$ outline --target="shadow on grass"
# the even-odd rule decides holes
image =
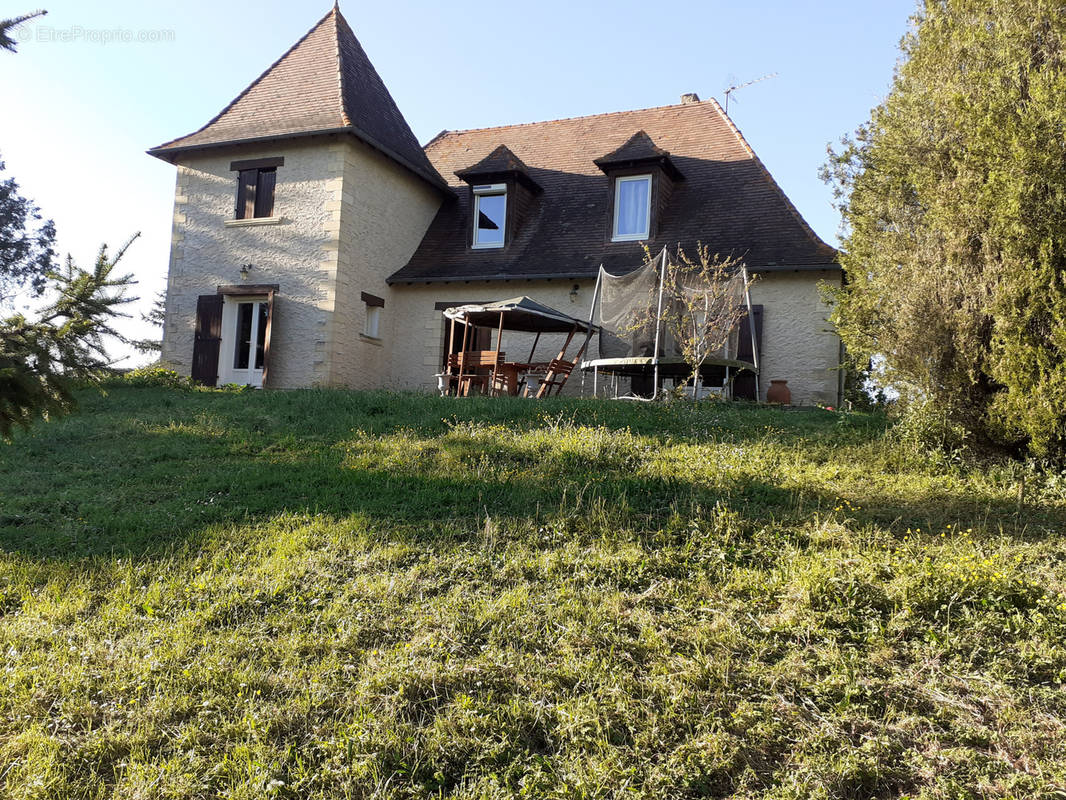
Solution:
[[[636,530],[654,530],[675,512],[685,514],[723,502],[742,512],[751,525],[786,524],[832,509],[838,498],[823,486],[784,488],[768,476],[716,469],[650,475],[640,472],[641,459],[609,439],[589,455],[578,440],[573,451],[520,442],[514,432],[534,431],[562,423],[628,432],[656,443],[736,442],[754,445],[770,440],[788,446],[810,440],[830,450],[876,440],[885,427],[881,418],[841,418],[821,412],[791,413],[755,407],[627,404],[567,400],[549,403],[480,399],[464,402],[419,395],[322,391],[232,394],[120,388],[107,397],[85,396],[81,413],[58,423],[39,426],[0,453],[0,548],[35,558],[70,559],[109,553],[149,555],[168,551],[220,524],[259,524],[286,513],[325,515],[338,520],[358,515],[387,535],[452,538],[477,534],[485,515],[514,524],[537,524],[545,517],[608,509],[613,523]],[[865,507],[857,521],[887,523],[982,514],[1002,525],[1018,525],[1009,504],[974,500],[962,488],[911,502],[886,497]],[[462,421],[507,427],[487,437],[451,435]]]

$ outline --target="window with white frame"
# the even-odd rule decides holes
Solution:
[[[506,215],[506,184],[473,186],[474,205],[473,212],[474,219],[472,248],[502,248],[505,243]]]
[[[614,217],[612,241],[643,240],[649,238],[651,189],[651,175],[619,177],[615,179]]]

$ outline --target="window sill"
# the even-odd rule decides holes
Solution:
[[[237,219],[224,220],[225,227],[250,227],[266,225],[276,225],[282,222],[282,217],[263,217],[259,218]]]
[[[475,244],[471,245],[471,249],[476,250],[482,250],[503,249],[504,244],[500,243],[501,244]]]
[[[379,347],[383,346],[383,340],[379,337],[371,337],[364,333],[359,333],[359,340],[368,344],[374,345]]]
[[[644,235],[630,235],[616,236],[612,237],[610,241],[613,243],[636,242],[646,241],[651,237],[645,233]]]

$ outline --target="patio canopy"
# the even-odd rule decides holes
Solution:
[[[525,296],[479,304],[470,304],[449,308],[443,312],[446,317],[462,323],[485,327],[499,327],[503,315],[502,327],[506,330],[545,333],[587,332],[591,329],[588,321],[570,316]],[[594,331],[597,326],[590,326]]]

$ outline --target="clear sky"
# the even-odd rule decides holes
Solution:
[[[722,101],[725,88],[774,72],[777,76],[734,93],[729,114],[807,221],[828,243],[837,244],[838,219],[829,190],[817,177],[827,144],[856,129],[887,91],[914,0],[751,0],[744,2],[681,0],[598,2],[571,0],[487,4],[468,0],[394,0],[388,3],[342,0],[341,9],[421,142],[442,130],[491,126],[672,104],[686,91]],[[117,246],[137,230],[142,234],[123,264],[138,277],[142,311],[166,281],[175,168],[144,154],[145,149],[196,129],[218,112],[328,11],[332,0],[188,0],[179,4],[133,0],[34,0],[16,8],[7,2],[0,16],[9,17],[45,2],[49,15],[22,28],[18,54],[0,52],[0,154],[10,174],[57,225],[60,250],[88,266],[101,243]],[[131,335],[148,335],[151,331],[135,321],[124,326]]]

